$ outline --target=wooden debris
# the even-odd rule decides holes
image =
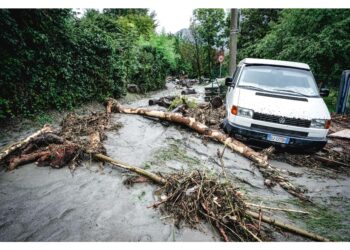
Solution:
[[[161,111],[154,110],[150,110],[143,108],[126,108],[122,106],[118,101],[114,101],[112,111],[122,113],[131,114],[135,114],[159,118],[165,120],[185,125],[201,134],[202,134],[212,139],[222,143],[226,145],[234,151],[241,154],[246,157],[250,159],[259,165],[259,166],[266,167],[268,166],[267,158],[265,156],[258,153],[242,143],[224,134],[219,131],[210,129],[205,125],[197,121],[191,117],[185,117],[178,113],[165,112]]]
[[[210,102],[213,108],[216,109],[222,106],[223,104],[222,98],[218,96],[217,96],[213,98],[212,98]]]
[[[257,219],[261,218],[262,221],[279,227],[286,230],[299,235],[309,238],[316,241],[329,242],[330,240],[326,238],[316,234],[308,232],[308,231],[298,228],[294,226],[263,215],[262,216],[255,212],[246,210],[246,214],[252,217],[253,218]]]
[[[157,105],[167,108],[170,107],[171,103],[176,97],[174,96],[165,96],[167,97],[162,97],[158,99],[150,99],[148,103],[149,103],[150,106]],[[110,101],[112,100],[110,99],[109,99]]]
[[[128,114],[134,114],[151,117],[155,117],[164,120],[184,125],[209,138],[225,145],[235,152],[238,153],[251,160],[255,163],[265,179],[269,179],[272,181],[271,185],[277,182],[281,187],[291,194],[305,201],[310,201],[310,199],[303,195],[303,190],[300,189],[291,184],[286,177],[282,176],[281,171],[275,167],[269,164],[266,154],[259,153],[237,140],[217,130],[211,129],[204,124],[199,122],[194,118],[190,117],[186,117],[179,113],[163,112],[164,111],[151,110],[143,108],[127,108],[122,106],[118,101],[111,99],[108,100],[113,103],[112,112],[116,112]]]
[[[53,132],[53,128],[51,126],[47,125],[46,124],[43,128],[32,134],[24,139],[20,141],[5,147],[0,150],[0,161],[1,163],[4,159],[15,151],[26,146],[33,140],[42,135],[46,133],[51,133]]]
[[[309,212],[298,210],[291,209],[279,208],[265,206],[257,204],[256,204],[245,202],[245,205],[249,207],[253,207],[261,209],[273,210],[289,212],[305,214],[309,214]]]
[[[20,156],[12,158],[9,163],[8,167],[9,171],[15,169],[17,166],[26,164],[32,162],[36,161],[40,165],[50,165],[51,167],[58,168],[65,166],[78,154],[79,148],[77,145],[70,143],[60,145],[51,145],[45,149],[41,149],[29,154],[24,154]]]
[[[344,139],[350,139],[350,129],[346,129],[339,131],[328,135],[328,137],[332,137]]]
[[[102,154],[96,154],[92,156],[94,157],[94,159],[104,162],[110,163],[111,165],[128,170],[130,171],[146,177],[158,184],[165,184],[166,182],[166,180],[159,176],[149,172],[143,169],[133,166],[131,166],[127,164],[116,160]]]
[[[350,164],[348,164],[334,160],[327,158],[316,155],[311,156],[315,159],[320,161],[328,165],[338,166],[350,168]]]
[[[100,153],[104,131],[109,125],[110,113],[117,108],[119,112],[136,111],[132,109],[121,109],[110,99],[106,104],[106,114],[95,114],[91,116],[79,117],[70,116],[69,120],[65,120],[62,130],[58,135],[52,136],[50,129],[45,135],[57,144],[46,145],[47,141],[42,143],[45,138],[39,138],[31,135],[29,140],[25,139],[26,143],[21,144],[17,149],[26,149],[26,154],[15,155],[10,161],[10,169],[25,163],[36,161],[40,164],[49,165],[53,167],[62,167],[76,160],[81,151],[88,153],[96,160],[109,163],[113,166],[133,172],[148,179],[161,186],[163,200],[156,203],[152,207],[160,207],[172,215],[178,225],[182,220],[194,227],[202,220],[208,221],[217,229],[223,240],[228,241],[234,240],[243,241],[262,241],[265,237],[264,232],[260,226],[261,221],[271,224],[312,239],[321,240],[328,240],[322,237],[258,214],[248,210],[248,207],[244,201],[241,192],[228,181],[223,181],[212,175],[196,170],[189,173],[179,173],[169,174],[163,177],[140,168],[123,163]],[[278,171],[267,163],[267,157],[223,135],[218,131],[212,130],[192,118],[184,117],[182,115],[166,112],[143,111],[141,113],[169,121],[177,122],[188,126],[224,144],[228,147],[257,162],[260,170],[264,170],[266,174],[270,172],[282,187],[293,190],[293,186],[284,178],[280,176]],[[89,136],[87,144],[78,139],[79,135]],[[37,148],[28,146],[32,138],[37,144]],[[72,137],[73,142],[66,139]],[[40,131],[34,135],[41,135]],[[223,152],[218,155],[223,156]]]
[[[197,93],[195,89],[191,89],[189,88],[187,89],[182,91],[181,94],[181,95],[185,95],[196,94]]]

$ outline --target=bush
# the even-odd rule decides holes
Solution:
[[[83,19],[75,19],[71,11],[67,9],[49,9],[11,10],[1,9],[0,14],[0,75],[0,119],[21,114],[28,115],[42,112],[49,109],[70,109],[77,105],[90,100],[100,101],[107,97],[120,97],[126,93],[126,83],[135,81],[144,92],[164,87],[166,76],[175,61],[175,54],[167,47],[171,42],[164,37],[151,34],[153,19],[143,12],[129,14],[133,16],[102,14],[93,10],[89,11]],[[148,40],[140,39],[141,36],[147,37]]]
[[[164,57],[164,54],[159,50],[157,48],[150,45],[146,45],[141,47],[138,55],[139,59],[137,64],[139,65],[134,72],[131,78],[131,82],[137,84],[142,92],[145,92],[165,87],[165,82],[169,67],[170,66]]]
[[[131,81],[139,86],[141,91],[144,92],[161,88],[165,87],[166,76],[175,69],[176,65],[176,60],[178,56],[174,51],[173,40],[172,38],[162,34],[153,36],[147,41],[141,39],[138,52],[138,60],[139,61],[135,62],[137,66],[132,73],[131,77]]]

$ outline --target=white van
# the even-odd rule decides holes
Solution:
[[[284,147],[290,147],[312,152],[322,149],[327,142],[327,135],[331,120],[330,114],[321,96],[328,96],[329,90],[321,88],[319,93],[317,85],[308,65],[303,63],[273,60],[258,59],[246,58],[240,62],[232,78],[226,78],[225,83],[228,87],[228,91],[226,95],[226,108],[227,114],[222,126],[226,132],[239,137],[254,140],[262,141]]]

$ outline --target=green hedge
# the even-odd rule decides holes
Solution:
[[[50,109],[70,109],[77,105],[90,100],[100,101],[108,96],[119,97],[126,93],[126,84],[136,82],[144,92],[164,87],[166,74],[169,70],[169,64],[166,59],[166,53],[155,45],[138,46],[139,34],[129,30],[134,27],[124,16],[122,20],[96,12],[92,12],[91,16],[80,20],[75,18],[69,9],[51,9],[11,10],[1,9],[0,14],[0,118],[38,113]]]

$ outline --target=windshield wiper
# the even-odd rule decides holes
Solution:
[[[306,97],[310,97],[309,96],[296,91],[291,90],[279,89],[272,89],[275,91],[282,92],[286,92],[295,94]]]
[[[247,88],[248,89],[260,91],[270,92],[272,92],[261,88],[249,85],[239,85],[239,87]]]

